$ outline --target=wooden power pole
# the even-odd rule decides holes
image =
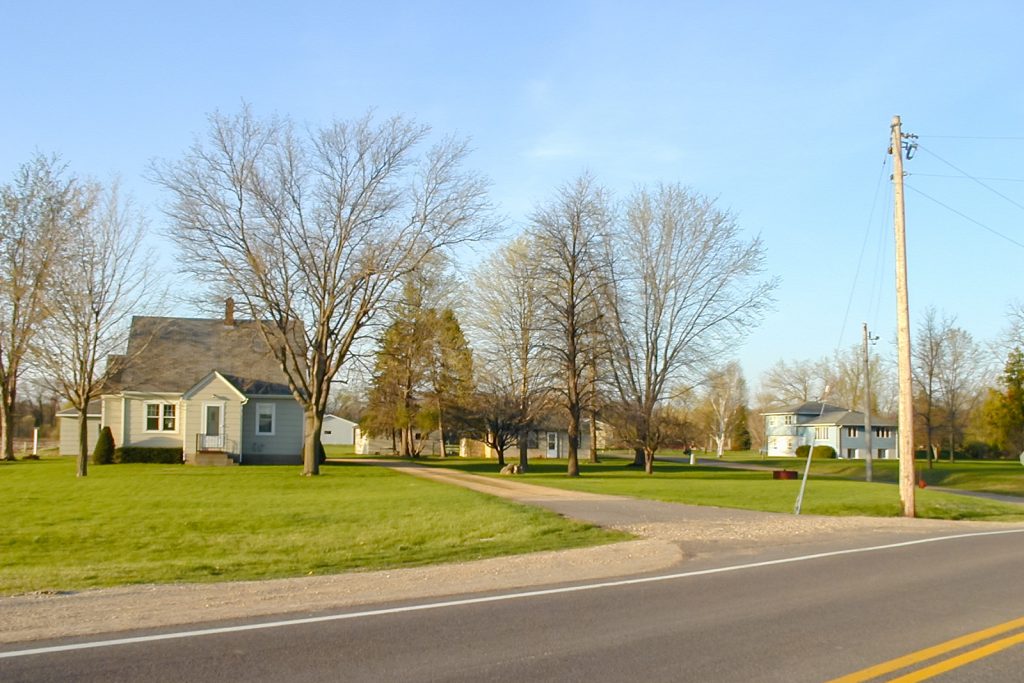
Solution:
[[[873,477],[872,469],[873,449],[871,414],[871,395],[870,372],[869,345],[872,340],[866,321],[863,325],[863,360],[865,395],[864,410],[865,444],[866,448],[865,463],[865,476],[867,482],[871,482]]]
[[[903,137],[900,116],[894,116],[892,120],[890,153],[893,157],[894,218],[896,268],[899,405],[898,422],[899,483],[900,496],[904,517],[915,517],[915,473],[913,435],[913,417],[910,330],[905,229],[903,154]]]

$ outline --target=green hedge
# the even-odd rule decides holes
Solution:
[[[145,463],[168,464],[182,464],[183,448],[151,447],[122,447],[115,450],[115,461],[119,463]]]
[[[836,452],[831,446],[825,445],[814,446],[812,459],[828,459],[836,457]],[[809,450],[811,446],[805,445],[801,445],[796,450],[796,456],[802,458],[806,458]]]

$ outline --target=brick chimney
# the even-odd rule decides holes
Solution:
[[[235,303],[233,297],[228,297],[225,302],[225,324],[229,326],[234,326],[234,309]]]

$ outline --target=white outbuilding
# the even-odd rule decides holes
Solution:
[[[325,415],[323,421],[321,436],[321,443],[325,445],[352,445],[354,442],[354,432],[358,425],[354,422],[338,416],[332,415]]]

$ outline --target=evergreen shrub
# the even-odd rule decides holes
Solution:
[[[113,464],[115,456],[115,445],[112,432],[109,426],[105,426],[101,431],[97,440],[92,457],[93,463],[98,465]]]

